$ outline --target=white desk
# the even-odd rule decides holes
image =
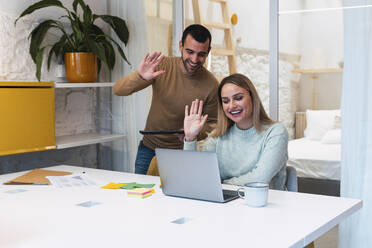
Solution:
[[[57,188],[53,186],[42,186],[2,185],[2,183],[24,173],[0,175],[0,247],[8,248],[23,247],[31,248],[72,247],[223,247],[302,247],[319,237],[362,207],[361,200],[270,190],[267,207],[261,208],[252,208],[244,205],[241,199],[224,204],[170,197],[164,196],[159,188],[159,178],[155,177],[69,166],[57,166],[49,168],[80,173],[84,171],[102,186],[110,182],[156,183],[154,195],[144,199],[128,198],[125,190],[110,190],[97,187]],[[94,201],[103,203],[88,209],[75,205],[86,201]],[[175,224],[170,222],[182,217],[192,219],[184,224]],[[26,192],[10,194],[4,192],[13,189],[26,189]]]

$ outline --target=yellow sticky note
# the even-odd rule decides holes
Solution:
[[[123,186],[127,184],[123,184],[110,182],[110,183],[106,185],[101,187],[101,188],[106,189],[121,189],[119,188]]]

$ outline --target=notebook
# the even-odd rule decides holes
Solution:
[[[158,168],[164,194],[170,196],[174,196],[223,203],[238,198],[237,191],[227,190],[223,190],[222,188],[218,164],[216,153],[210,152],[191,151],[157,148],[155,150],[158,164]]]

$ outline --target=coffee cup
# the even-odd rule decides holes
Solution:
[[[244,199],[244,203],[249,206],[254,207],[262,207],[266,205],[267,203],[268,197],[268,193],[269,185],[266,183],[255,182],[253,183],[248,183],[243,186],[245,187],[241,187],[237,190],[239,197]],[[244,195],[241,195],[242,191],[244,191]]]

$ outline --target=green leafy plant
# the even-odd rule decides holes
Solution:
[[[97,15],[93,13],[89,6],[82,0],[74,0],[72,4],[73,10],[68,9],[58,0],[41,0],[26,8],[16,20],[15,25],[19,19],[32,13],[37,10],[48,7],[56,7],[64,9],[67,15],[63,15],[56,20],[52,19],[42,21],[37,27],[32,30],[29,36],[30,42],[30,47],[29,52],[36,66],[36,78],[40,81],[41,68],[43,60],[43,55],[46,48],[50,47],[47,64],[49,71],[53,53],[57,58],[60,56],[64,57],[64,53],[69,52],[92,52],[97,56],[98,64],[98,70],[100,70],[102,60],[111,71],[114,67],[116,58],[114,49],[114,45],[122,58],[130,65],[120,45],[109,35],[103,32],[103,30],[94,23],[99,19],[108,24],[114,31],[120,40],[126,45],[129,37],[129,32],[125,21],[121,18],[109,15]],[[47,33],[51,29],[56,29],[61,31],[61,37],[54,44],[48,45],[42,44]],[[62,19],[66,20],[70,27],[65,27]],[[81,10],[82,17],[78,14],[79,6]]]

